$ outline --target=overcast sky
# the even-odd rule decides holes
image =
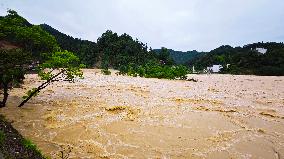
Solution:
[[[191,50],[208,51],[222,45],[228,44],[234,46],[241,46],[249,43],[261,41],[269,41],[284,42],[284,0],[0,0],[0,14],[5,16],[7,8],[13,9],[26,18],[33,24],[39,24],[46,23],[59,30],[74,37],[96,41],[101,34],[107,30],[111,30],[120,34],[126,33],[136,38],[154,48],[165,47],[183,51]]]

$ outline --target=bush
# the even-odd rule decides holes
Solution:
[[[36,150],[38,148],[36,146],[32,141],[27,139],[23,139],[22,144],[23,144],[25,148],[32,150]]]
[[[22,142],[23,146],[27,149],[31,150],[37,153],[38,155],[43,156],[42,153],[32,141],[27,139],[23,139]]]
[[[130,76],[136,77],[138,76],[148,78],[170,79],[177,79],[186,80],[187,78],[186,76],[189,72],[186,66],[172,66],[160,64],[156,62],[150,62],[146,64],[141,66],[136,66],[133,64],[129,64],[131,65],[121,67],[122,69],[119,74],[126,74]]]
[[[260,67],[260,68],[255,70],[254,72],[256,75],[267,76],[283,76],[284,74],[284,66],[280,67],[266,66],[262,66],[264,67]]]
[[[102,69],[101,72],[103,75],[111,75],[111,72],[107,69]]]

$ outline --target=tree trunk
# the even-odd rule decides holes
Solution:
[[[18,107],[21,107],[32,98],[35,94],[41,92],[39,91],[41,90],[39,86],[35,91],[28,96],[28,98],[27,98],[23,101],[21,103]]]
[[[4,88],[4,97],[2,102],[0,102],[0,108],[2,108],[6,106],[6,103],[9,95],[8,92],[8,84],[4,83],[3,90]]]
[[[47,87],[50,83],[54,82],[54,79],[58,77],[58,76],[64,72],[65,72],[65,70],[61,70],[60,72],[45,82],[41,85],[34,91],[28,96],[28,98],[23,101],[22,102],[18,107],[20,107],[24,106],[24,104],[28,102],[34,95],[38,93],[43,89]]]

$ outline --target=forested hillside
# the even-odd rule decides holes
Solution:
[[[81,60],[81,62],[85,64],[89,67],[97,66],[103,68],[112,68],[119,69],[125,67],[129,65],[141,65],[146,63],[150,61],[157,61],[159,56],[154,53],[147,45],[141,42],[137,39],[134,40],[131,36],[125,33],[121,35],[118,34],[109,30],[102,34],[102,36],[97,39],[97,43],[86,40],[82,40],[65,34],[57,30],[46,24],[40,24],[41,28],[49,33],[55,37],[60,47],[64,50],[69,50],[75,53]]]
[[[46,24],[41,24],[40,27],[47,32],[55,37],[60,47],[64,50],[68,50],[75,53],[81,60],[81,62],[85,64],[88,67],[93,67],[97,61],[97,55],[96,44],[97,43],[86,40],[82,40],[77,38],[73,38],[73,37],[60,32],[60,31],[57,30]]]
[[[223,73],[240,74],[244,74],[267,75],[284,75],[284,44],[282,43],[268,42],[270,43],[257,43],[245,45],[244,47],[232,47],[228,45],[220,47],[209,52],[209,53],[202,56],[193,60],[187,62],[188,66],[192,66],[194,65],[197,69],[201,70],[205,68],[214,64],[220,64],[224,66]],[[259,48],[267,49],[267,53],[261,53],[256,49]],[[231,64],[227,70],[226,66],[227,64]]]
[[[118,34],[108,30],[102,36],[98,38],[97,42],[97,46],[99,58],[101,62],[101,67],[106,69],[109,68],[114,68],[119,70],[121,74],[126,74],[132,76],[139,76],[149,78],[165,78],[170,79],[181,78],[185,79],[185,76],[188,72],[187,68],[183,66],[175,66],[173,61],[170,57],[167,49],[164,49],[162,54],[158,55],[150,48],[145,44],[137,40],[135,40],[127,34],[118,35]]]
[[[39,58],[41,53],[47,52],[46,53],[59,49],[59,47],[55,38],[46,32],[39,26],[30,24],[26,19],[18,15],[16,11],[9,10],[7,15],[2,17],[1,15],[0,20],[0,39],[3,43],[7,43],[7,42],[13,45],[15,45],[21,48],[25,51],[31,52],[32,53],[34,57]]]

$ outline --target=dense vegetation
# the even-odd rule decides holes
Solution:
[[[172,65],[172,66],[162,64],[154,63],[156,62],[151,62],[144,65],[137,66],[133,65],[129,65],[126,71],[121,70],[120,73],[123,74],[128,74],[126,75],[137,77],[137,76],[149,78],[170,79],[181,79],[183,80],[187,78],[186,76],[189,72],[186,66],[176,66]]]
[[[70,50],[76,54],[84,64],[88,67],[95,67],[103,68],[103,74],[109,74],[108,68],[120,70],[121,74],[125,74],[135,76],[159,78],[166,78],[170,79],[181,78],[181,73],[184,79],[186,71],[188,70],[184,67],[178,66],[174,66],[175,61],[171,58],[170,53],[166,48],[162,48],[159,54],[154,51],[145,44],[141,42],[137,39],[133,39],[130,35],[126,34],[119,35],[109,30],[102,34],[102,36],[98,38],[97,43],[92,42],[75,38],[62,33],[51,27],[45,24],[41,25],[44,30],[48,32],[54,36],[58,42],[60,47],[64,49]]]
[[[14,49],[6,50],[0,49],[0,90],[3,90],[3,99],[0,103],[0,108],[5,107],[7,99],[8,99],[9,93],[8,93],[11,88],[22,83],[25,74],[27,69],[26,65],[30,63],[30,54],[21,50],[22,49]]]
[[[98,57],[100,64],[101,68],[108,68],[108,67],[116,69],[121,69],[121,67],[124,67],[129,65],[130,64],[141,65],[146,63],[154,59],[155,59],[155,55],[153,51],[148,51],[148,48],[146,44],[144,44],[136,39],[136,40],[132,39],[132,37],[126,34],[123,34],[119,36],[117,33],[113,33],[112,31],[108,30],[99,37],[97,41],[97,49],[99,57]]]
[[[246,45],[243,47],[233,47],[226,45],[227,46],[222,46],[209,52],[209,53],[188,62],[188,66],[192,66],[194,65],[197,69],[201,70],[205,68],[214,64],[220,64],[224,66],[222,73],[239,74],[243,74],[266,75],[278,75],[276,76],[284,75],[284,43],[279,43],[271,42],[269,43],[257,43]],[[268,50],[264,54],[257,51],[256,48],[264,48]],[[225,65],[230,64],[228,68]]]
[[[131,63],[127,65],[123,65],[123,67],[120,67],[120,74],[125,74],[136,77],[137,76],[149,78],[157,78],[162,79],[160,78],[171,79],[186,79],[186,74],[190,73],[189,72],[187,68],[188,67],[175,65],[174,61],[170,56],[169,50],[165,48],[162,48],[159,54],[153,53],[151,50],[152,56],[152,58],[147,60],[147,62],[143,64],[143,63],[138,65],[134,63]]]
[[[98,39],[97,44],[98,49],[101,61],[101,66],[106,69],[110,67],[119,70],[121,74],[126,74],[132,76],[137,76],[149,78],[156,78],[177,79],[175,78],[184,79],[188,72],[186,67],[178,66],[174,66],[174,61],[170,56],[169,52],[166,48],[162,48],[161,54],[157,54],[150,48],[148,51],[148,46],[137,40],[132,39],[132,37],[126,34],[123,34],[119,36],[111,31],[107,31]]]

